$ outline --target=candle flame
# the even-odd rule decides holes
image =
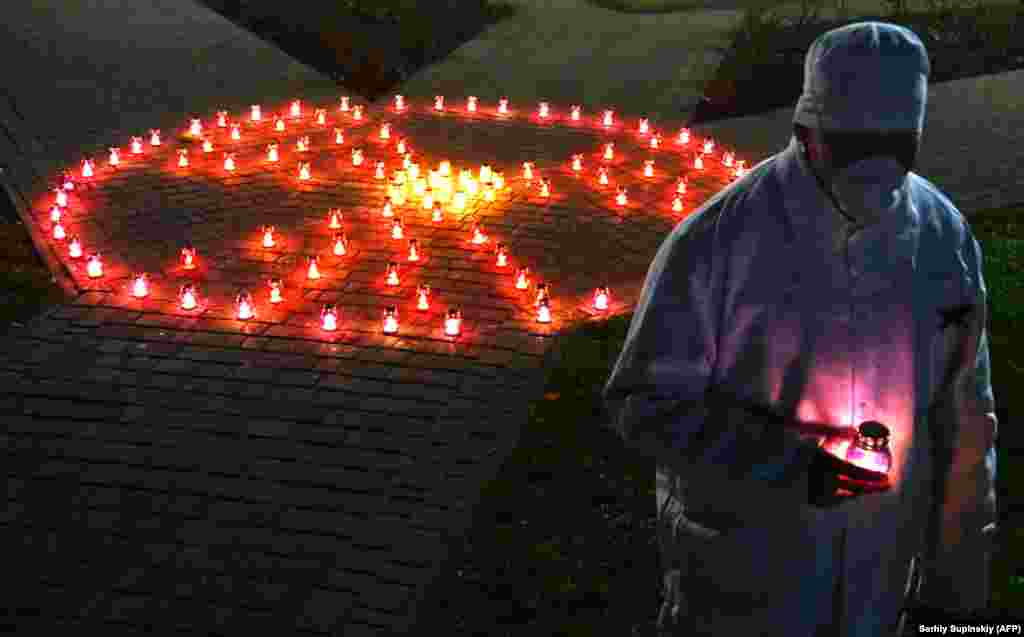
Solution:
[[[228,126],[227,118],[227,111],[217,111],[217,126],[223,128]]]
[[[661,134],[656,134],[651,137],[650,142],[650,147],[653,149],[657,149],[660,147],[661,139]]]
[[[348,244],[346,235],[343,233],[336,233],[334,236],[334,242],[333,251],[336,256],[343,256],[347,254],[348,250]]]
[[[279,132],[284,132],[286,128],[284,119],[279,116],[275,116],[275,130]]]
[[[533,179],[533,166],[532,162],[523,162],[523,175],[526,180],[529,181]]]
[[[340,105],[339,110],[343,112],[348,112],[350,108],[349,103],[349,97],[343,95],[340,99]]]
[[[386,123],[382,123],[380,129],[379,133],[380,139],[385,140],[390,139],[390,124]]]
[[[508,114],[508,98],[500,98],[499,102],[499,106],[498,110],[499,114]]]
[[[70,257],[76,259],[82,257],[82,249],[81,245],[79,241],[76,237],[73,237],[70,242],[69,247],[69,253]]]
[[[508,262],[507,261],[507,253],[506,246],[502,243],[498,243],[496,251],[496,263],[497,267],[506,267]]]
[[[467,99],[467,112],[477,112],[477,97],[473,96],[469,96]]]
[[[318,260],[316,256],[308,257],[307,279],[312,280],[316,280],[322,278],[318,268]]]
[[[709,154],[713,151],[714,145],[714,140],[709,139],[704,142],[703,146],[703,150],[705,154]]]
[[[435,103],[434,108],[438,111],[443,111],[444,107],[444,100],[443,96],[437,95],[439,96],[435,96]]]
[[[112,166],[118,166],[120,162],[119,148],[110,148],[110,153],[109,164]]]
[[[611,127],[613,124],[613,110],[605,110],[603,116],[603,125],[606,127]]]
[[[363,110],[361,105],[356,105],[353,109],[353,119],[359,121],[357,120],[362,120],[363,114]]]
[[[340,210],[341,209],[331,209],[329,212],[329,228],[333,229],[337,229],[341,228],[341,220],[342,216]]]
[[[301,116],[301,105],[299,100],[294,100],[291,104],[290,109],[290,113],[293,118],[297,118]]]
[[[397,308],[390,306],[385,311],[384,324],[383,329],[384,333],[391,334],[396,333],[398,329]]]
[[[279,162],[279,157],[278,146],[275,142],[267,145],[267,161],[272,162]]]
[[[95,254],[91,256],[90,255],[87,266],[87,272],[89,277],[94,278],[100,278],[103,274],[102,262],[99,254]]]
[[[432,213],[432,222],[439,223],[443,221],[443,211],[441,206],[439,202],[435,204]]]
[[[55,205],[51,208],[50,215],[50,219],[51,223],[59,223],[62,215],[62,210],[59,206]]]
[[[194,287],[190,283],[182,287],[180,306],[186,310],[191,310],[196,308],[198,304],[197,297]]]
[[[614,158],[614,144],[610,142],[605,144],[604,152],[603,157],[604,159],[609,161]]]
[[[733,166],[734,160],[734,155],[730,152],[726,152],[723,158],[723,164],[728,167]]]
[[[395,109],[399,111],[403,110],[405,106],[404,99],[402,95],[395,95],[394,100],[395,105]]]
[[[150,132],[151,136],[150,138],[150,142],[152,146],[160,146],[161,144],[160,130],[156,129],[152,129]]]
[[[417,287],[417,309],[421,310],[425,310],[429,309],[429,299],[430,289],[428,285],[422,285]]]
[[[65,191],[59,188],[55,190],[56,192],[56,202],[58,206],[62,207],[66,207],[68,202],[67,195]]]
[[[529,285],[529,280],[528,276],[529,272],[529,269],[525,267],[518,269],[516,275],[515,288],[523,290],[528,289]]]
[[[619,187],[616,197],[616,201],[620,206],[624,206],[627,204],[627,200],[626,189]]]
[[[273,304],[281,303],[283,299],[281,290],[282,286],[280,279],[270,279],[268,283],[270,290],[270,302]]]
[[[609,181],[606,168],[599,168],[599,183],[602,185],[608,185]]]
[[[234,171],[236,167],[234,159],[234,155],[230,153],[226,153],[224,161],[224,169],[227,171]]]
[[[263,248],[271,248],[275,246],[274,233],[274,226],[263,226]]]
[[[237,141],[241,139],[240,128],[238,124],[233,124],[231,127],[231,131],[230,135],[231,139]]]
[[[501,190],[505,183],[503,174],[500,170],[494,174],[493,179],[493,185],[495,190]]]
[[[310,139],[308,136],[304,136],[297,139],[296,147],[299,152],[304,152],[309,150]]]
[[[445,321],[445,333],[449,336],[455,336],[459,335],[461,328],[461,312],[457,309],[452,308],[448,312]]]
[[[678,194],[686,194],[687,186],[685,177],[680,177],[677,182],[677,185],[676,189]]]
[[[149,292],[146,277],[144,273],[136,276],[134,281],[132,293],[135,298],[143,298],[147,296]]]
[[[383,179],[385,176],[385,165],[383,161],[378,161],[376,165],[375,176],[376,179]]]
[[[66,235],[65,230],[59,222],[53,225],[53,238],[57,240],[61,240],[65,239]]]
[[[540,102],[539,107],[539,117],[543,119],[547,118],[549,115],[549,104],[546,102]]]
[[[478,223],[475,222],[474,221],[471,242],[478,245],[487,242],[487,236],[483,233],[482,229]]]
[[[639,130],[638,128],[640,134],[647,134],[649,130],[649,123],[647,118],[641,118],[639,122]]]
[[[537,291],[535,301],[535,305],[539,306],[544,300],[549,298],[549,289],[546,283],[541,282],[537,284]]]
[[[246,290],[239,293],[237,300],[237,317],[241,320],[247,320],[253,318],[255,315],[251,296]]]
[[[598,287],[595,292],[593,305],[596,310],[608,310],[609,295],[609,291],[607,287]]]
[[[191,121],[189,131],[189,135],[193,137],[201,137],[202,133],[202,126],[200,118],[192,118]]]
[[[304,181],[311,180],[311,171],[310,162],[300,162],[299,167],[299,179]]]
[[[548,299],[543,299],[538,306],[537,315],[537,321],[541,323],[549,323],[551,320],[551,315]]]
[[[704,166],[702,158],[699,155],[695,157],[694,164],[694,168],[699,170],[703,170]]]
[[[401,219],[395,219],[392,226],[392,231],[391,235],[393,239],[403,239],[403,225]]]
[[[394,262],[390,262],[387,266],[386,273],[386,284],[389,286],[395,286],[399,285],[398,264]]]
[[[396,147],[396,153],[403,155],[406,153],[406,142],[404,138],[400,138],[397,142]]]
[[[677,143],[681,145],[688,144],[690,139],[690,131],[686,128],[682,128],[679,133],[677,137]]]
[[[582,154],[574,154],[572,162],[572,169],[578,172],[582,170]]]
[[[549,180],[545,178],[541,180],[541,196],[545,198],[550,196],[550,184]]]
[[[431,189],[426,189],[423,195],[422,204],[422,208],[428,210],[432,208],[434,201],[432,191]]]
[[[195,269],[196,265],[195,262],[196,252],[195,248],[189,247],[185,247],[181,250],[183,267],[188,270]]]
[[[323,307],[322,314],[322,322],[321,326],[324,331],[335,331],[337,328],[337,311],[334,305],[328,304]]]
[[[414,262],[419,260],[418,243],[416,239],[411,239],[409,243],[409,247],[408,260]]]
[[[485,188],[484,195],[485,201],[491,202],[495,201],[495,191],[492,184],[488,184]]]
[[[573,105],[571,108],[571,119],[574,121],[579,121],[581,118],[581,107],[577,105]]]
[[[645,160],[644,176],[649,177],[653,177],[653,170],[654,160]]]
[[[179,149],[178,152],[179,157],[178,160],[178,167],[189,167],[188,153],[187,149]]]
[[[213,145],[211,140],[207,139],[203,141],[203,150],[205,153],[209,153],[213,151]]]
[[[672,207],[673,212],[683,212],[683,204],[681,198],[677,195],[673,198]]]
[[[338,128],[335,128],[335,144],[340,145],[344,143],[344,137],[342,129]]]
[[[82,169],[82,176],[87,178],[93,176],[93,164],[91,160],[85,159],[87,160],[83,160]]]
[[[140,154],[143,152],[143,148],[142,139],[139,137],[131,137],[131,150],[132,154]]]
[[[251,105],[251,111],[250,116],[252,121],[256,122],[262,120],[261,107],[258,105]]]
[[[382,213],[382,217],[388,218],[393,217],[392,199],[389,196],[389,200],[385,202]]]
[[[363,154],[361,149],[357,148],[352,150],[352,162],[353,166],[358,166],[362,164],[363,160]]]

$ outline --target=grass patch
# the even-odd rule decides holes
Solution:
[[[520,443],[483,492],[461,552],[451,557],[450,585],[440,586],[442,599],[434,602],[455,632],[493,634],[497,625],[502,635],[628,635],[632,626],[649,634],[658,602],[659,568],[654,536],[654,463],[626,448],[618,437],[602,425],[605,416],[599,393],[621,349],[631,315],[584,326],[560,338],[561,360],[550,370],[543,399],[532,404]],[[1024,206],[980,212],[970,223],[983,246],[990,300],[994,386],[1005,431],[1012,429],[1007,410],[1014,398],[1010,388],[1024,386],[1024,350],[1010,343],[1024,304],[1024,283],[1020,275],[1024,234],[1015,218],[1024,213]],[[1007,540],[992,569],[992,609],[1005,612],[1024,607],[1024,527],[1007,519],[1010,511],[1024,512],[1024,474],[1009,461],[1024,444],[1004,434],[999,452],[999,489]]]

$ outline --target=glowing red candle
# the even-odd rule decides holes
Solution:
[[[547,284],[543,282],[538,282],[536,288],[535,306],[539,306],[544,299],[549,298],[549,289]]]
[[[571,108],[571,121],[580,121],[581,117],[581,107],[578,105],[572,105]]]
[[[314,255],[307,257],[307,278],[310,280],[316,280],[321,278],[321,274],[318,268],[318,257]]]
[[[265,225],[261,228],[263,235],[263,248],[271,248],[275,246],[274,231],[274,225]]]
[[[290,114],[292,118],[297,118],[301,117],[301,105],[300,100],[292,100],[290,107]]]
[[[227,115],[227,111],[217,111],[217,127],[224,128],[228,126]]]
[[[418,241],[415,239],[410,239],[409,244],[408,261],[414,262],[419,260]]]
[[[653,177],[653,172],[654,160],[649,159],[644,161],[644,177]]]
[[[335,128],[335,144],[340,145],[344,143],[344,137],[342,129],[338,128]]]
[[[343,256],[347,254],[348,250],[348,243],[346,233],[335,233],[333,240],[333,253],[337,256]]]
[[[200,118],[192,118],[190,123],[189,134],[191,137],[198,138],[202,136],[202,126]]]
[[[443,210],[440,202],[436,202],[432,211],[432,215],[431,219],[433,223],[439,223],[443,222]]]
[[[460,189],[456,192],[452,201],[452,206],[456,211],[460,211],[464,210],[466,202],[466,192]]]
[[[382,212],[382,216],[386,218],[390,218],[394,216],[393,209],[393,199],[389,196],[383,207]]]
[[[672,205],[672,210],[675,212],[683,212],[683,204],[681,198],[677,195],[673,198]]]
[[[477,111],[477,96],[469,96],[467,99],[467,111],[473,113]]]
[[[150,134],[150,142],[152,146],[160,146],[161,142],[160,129],[151,129]]]
[[[328,216],[329,226],[330,229],[337,229],[341,228],[341,223],[342,217],[340,209],[330,209]]]
[[[498,113],[503,115],[508,113],[508,98],[503,97],[499,99]]]
[[[394,95],[394,106],[397,111],[401,111],[405,109],[404,97],[401,95]]]
[[[58,222],[53,225],[52,235],[55,240],[64,240],[66,237],[66,233],[64,227]]]
[[[270,290],[270,302],[273,304],[281,303],[283,300],[282,292],[283,286],[281,279],[277,278],[273,278],[268,281],[268,286]]]
[[[482,164],[479,174],[479,180],[485,183],[490,181],[492,177],[493,173],[491,167],[487,164]]]
[[[506,267],[508,263],[507,258],[507,251],[506,247],[504,243],[498,243],[496,247],[496,267]]]
[[[582,154],[574,154],[572,161],[572,169],[577,172],[581,171],[583,167],[582,166]]]
[[[267,161],[270,162],[275,163],[279,161],[278,144],[276,143],[270,143],[267,147]]]
[[[678,134],[676,138],[677,144],[681,145],[685,145],[689,143],[690,137],[690,131],[686,128],[682,128]]]
[[[237,313],[237,318],[240,320],[248,320],[255,317],[254,307],[252,298],[248,291],[242,289],[236,297]]]
[[[444,111],[444,100],[443,96],[439,95],[435,96],[434,107],[436,111]]]
[[[149,293],[147,277],[146,273],[136,274],[132,288],[132,295],[136,298],[145,298]]]
[[[704,142],[703,147],[703,151],[706,155],[712,153],[714,146],[714,141],[711,139],[709,139]]]
[[[251,105],[250,116],[251,121],[256,122],[261,121],[262,117],[261,109],[260,105]]]
[[[427,188],[423,194],[422,203],[422,208],[428,210],[432,209],[434,203],[433,192],[431,188]]]
[[[545,297],[538,305],[537,312],[537,321],[541,323],[549,323],[551,320],[550,303],[549,299]]]
[[[538,115],[541,119],[545,119],[549,117],[549,104],[546,102],[540,102],[538,109]]]
[[[733,166],[734,160],[734,155],[730,152],[725,152],[722,162],[725,166],[729,167]]]
[[[638,130],[639,134],[643,135],[649,133],[649,122],[647,118],[641,118],[639,122]]]
[[[309,150],[310,140],[309,136],[303,136],[298,138],[296,144],[296,150],[300,152],[304,152]]]
[[[212,141],[206,138],[203,142],[203,149],[204,153],[210,153],[214,150]]]
[[[613,160],[614,156],[614,143],[608,141],[604,147],[603,159],[607,161]]]
[[[88,178],[93,176],[93,162],[89,159],[85,159],[82,163],[82,168],[81,173],[84,178]]]
[[[131,153],[137,155],[142,154],[143,150],[143,145],[141,137],[131,137]]]
[[[109,149],[110,153],[109,158],[109,165],[115,167],[120,164],[120,156],[119,149],[113,147]]]
[[[298,177],[300,180],[307,181],[311,179],[311,165],[309,161],[305,162],[299,162],[298,169]]]
[[[103,276],[103,269],[101,257],[99,253],[95,253],[89,257],[87,265],[87,273],[90,278],[99,278]]]
[[[62,215],[62,209],[59,205],[54,205],[50,211],[50,219],[51,223],[59,223],[61,219]]]
[[[68,203],[67,195],[64,189],[57,187],[59,188],[55,188],[56,204],[61,207],[66,207]]]
[[[533,178],[533,162],[523,162],[523,178],[530,182]]]
[[[417,298],[417,310],[425,310],[429,309],[429,301],[430,289],[429,285],[419,285],[416,292]]]
[[[338,318],[336,306],[332,304],[325,304],[321,312],[321,326],[324,331],[335,331],[337,328],[337,322]]]
[[[660,134],[656,134],[650,137],[650,149],[658,149],[661,144],[662,138]]]
[[[603,166],[599,170],[598,180],[601,185],[608,185],[609,181],[607,171]]]
[[[700,155],[696,155],[694,161],[694,168],[698,170],[703,170],[704,166],[703,161]]]
[[[403,224],[401,219],[397,218],[393,220],[391,236],[394,239],[403,239]]]
[[[459,336],[461,329],[461,322],[462,318],[461,311],[456,308],[449,308],[445,321],[445,334],[449,336]]]
[[[224,153],[224,169],[229,172],[233,172],[236,168],[234,157],[234,153]]]
[[[396,153],[404,155],[406,152],[406,142],[404,138],[399,138],[396,145]]]
[[[628,202],[627,198],[626,189],[620,186],[617,191],[616,199],[616,203],[620,206],[625,206]]]
[[[74,259],[80,258],[83,253],[81,245],[77,237],[72,237],[69,244],[69,256]]]
[[[385,179],[385,165],[383,161],[379,161],[376,163],[375,176],[376,179]]]
[[[391,286],[398,286],[400,282],[397,263],[392,261],[387,264],[386,271],[386,285]]]
[[[231,139],[237,141],[241,139],[240,127],[237,123],[231,125],[231,129],[230,134]]]
[[[363,109],[361,105],[355,105],[352,112],[354,120],[358,121],[362,120],[363,116]]]
[[[489,183],[485,185],[484,193],[484,197],[485,201],[491,202],[495,201],[495,190],[493,184]]]
[[[546,198],[550,196],[550,181],[546,178],[542,178],[540,185],[540,196]]]
[[[822,449],[850,466],[847,471],[848,477],[884,483],[888,481],[888,477],[892,464],[892,456],[889,447],[889,430],[884,424],[874,421],[867,421],[860,424],[855,439],[837,436],[828,438],[822,443]]]
[[[188,167],[189,165],[188,153],[187,149],[178,149],[178,167]]]
[[[63,188],[68,191],[74,190],[74,177],[72,171],[65,171],[63,175]]]
[[[687,190],[687,186],[686,177],[680,176],[677,181],[676,190],[678,194],[685,194]]]
[[[362,164],[363,160],[363,151],[359,148],[353,149],[351,154],[353,166],[358,166]]]
[[[608,286],[603,286],[596,288],[593,303],[594,309],[601,311],[608,309],[609,298],[610,294]]]
[[[478,222],[474,222],[472,228],[472,232],[471,239],[472,243],[479,245],[487,242],[488,238],[487,238]]]
[[[390,139],[390,123],[382,123],[379,132],[379,136],[381,140],[386,140]]]
[[[398,330],[398,321],[397,308],[394,306],[390,306],[385,310],[383,328],[384,333],[389,334],[395,334]]]
[[[191,270],[196,268],[196,263],[197,253],[196,248],[190,245],[187,245],[182,248],[181,253],[182,267],[187,270]]]
[[[529,285],[529,267],[522,267],[517,269],[515,281],[515,288],[523,290],[528,289]]]
[[[339,110],[342,112],[348,112],[350,109],[349,100],[349,96],[341,96],[340,99],[340,105]]]
[[[613,125],[613,110],[605,110],[603,114],[603,121],[602,119],[603,126],[607,128]]]

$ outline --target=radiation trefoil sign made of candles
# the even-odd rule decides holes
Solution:
[[[268,281],[268,286],[270,290],[270,302],[273,304],[281,303],[283,300],[282,291],[283,285],[281,279],[277,278],[273,278]]]
[[[337,256],[345,256],[348,251],[348,243],[346,235],[343,233],[335,233],[333,240],[333,253]]]
[[[397,307],[393,306],[390,306],[385,309],[383,328],[384,333],[389,334],[395,334],[398,330],[398,322]]]
[[[149,293],[147,278],[145,273],[135,275],[132,290],[132,295],[136,298],[145,298]]]
[[[459,336],[461,329],[461,322],[462,318],[460,309],[455,308],[449,308],[445,321],[445,334],[449,336]]]
[[[99,278],[103,276],[103,269],[101,255],[97,253],[90,256],[87,263],[87,273],[90,278]]]

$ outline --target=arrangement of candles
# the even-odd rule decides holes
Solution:
[[[442,160],[435,171],[419,165],[408,151],[406,138],[398,137],[395,148],[403,160],[403,168],[387,181],[387,196],[381,216],[393,219],[391,235],[395,240],[406,238],[401,218],[394,218],[396,206],[404,205],[408,196],[420,197],[421,208],[430,212],[433,223],[444,223],[444,208],[450,206],[453,211],[463,212],[477,196],[490,203],[504,186],[503,174],[484,163],[475,177],[472,170],[454,168],[449,160]],[[64,241],[68,236],[61,222],[68,196],[63,191],[75,188],[70,173],[57,191],[57,202],[50,211],[53,239]],[[346,256],[350,251],[343,229],[340,208],[328,212],[328,226],[333,232],[332,249],[334,256]],[[546,283],[536,284],[536,321],[543,323],[551,322],[551,300]],[[523,180],[530,184],[536,179],[540,197],[551,197],[551,179],[538,175],[535,162],[522,162]],[[185,135],[202,144],[203,153],[213,152],[213,140],[205,135],[201,119],[192,117]],[[663,137],[652,129],[649,119],[640,117],[636,132],[645,137],[650,150],[660,150]],[[237,318],[244,321],[256,316],[252,296],[243,289],[236,298]],[[444,318],[444,331],[447,336],[460,335],[462,315],[458,308],[450,308]],[[722,152],[721,163],[733,177],[742,177],[747,171],[742,160],[737,160],[732,152]],[[231,122],[227,111],[216,112],[216,128],[229,129],[231,140],[241,140],[241,124]],[[705,170],[704,156],[714,153],[715,141],[704,139],[691,164],[695,170]],[[184,310],[198,307],[198,291],[193,283],[181,288],[180,301]],[[321,310],[321,326],[326,330],[338,329],[337,307],[328,304]],[[604,285],[593,290],[592,308],[601,312],[609,308],[609,288]],[[686,180],[680,176],[671,200],[672,212],[683,212]],[[150,294],[146,273],[134,276],[130,295],[140,299]],[[98,253],[89,256],[85,267],[89,278],[103,277],[103,264]],[[516,268],[513,285],[523,291],[531,288],[529,267]],[[397,307],[390,307],[385,311],[384,332],[392,334],[398,330]],[[503,269],[511,265],[506,244],[496,243],[495,266]],[[180,252],[184,270],[196,269],[196,249],[188,245]],[[269,303],[283,303],[281,279],[269,279]],[[262,246],[269,249],[278,245],[273,226],[261,226]],[[430,287],[417,285],[416,302],[418,310],[429,308]],[[398,262],[390,261],[384,278],[387,286],[399,286]],[[322,277],[316,255],[307,258],[306,279],[316,280]],[[473,222],[469,242],[480,245],[490,241],[478,222]],[[408,239],[407,261],[418,262],[423,258],[417,239]],[[339,110],[353,114],[353,119],[362,119],[362,106],[351,106],[347,97],[342,97]],[[76,236],[68,241],[68,255],[75,260],[83,256],[83,246]],[[224,170],[230,173],[238,169],[235,152],[222,153]],[[272,163],[280,162],[279,142],[266,145],[266,160]],[[188,148],[176,148],[177,166],[183,168],[190,166]],[[571,154],[571,170],[579,175],[584,169],[584,154]],[[539,102],[536,117],[545,121],[553,117],[549,102]],[[615,125],[613,109],[601,111],[600,125],[607,129]],[[144,146],[142,137],[130,137],[131,155],[143,155]],[[375,180],[387,179],[385,161],[373,160]],[[82,160],[81,177],[94,177],[96,167],[91,159]],[[299,180],[311,180],[310,162],[297,162]],[[603,161],[615,160],[615,142],[603,142]],[[121,164],[120,148],[109,147],[109,165],[114,168]],[[360,166],[366,159],[362,148],[351,149],[352,166]],[[615,200],[620,207],[628,204],[626,187],[617,185]],[[297,152],[310,151],[310,137],[304,134],[296,139]],[[301,101],[291,101],[288,114],[295,119],[303,117]],[[682,128],[675,137],[675,143],[682,146],[690,143],[690,130]],[[156,147],[163,145],[159,128],[149,130],[149,145]],[[381,122],[378,135],[384,142],[392,138],[392,125]],[[480,109],[477,96],[466,98],[466,113],[476,113]],[[261,106],[252,104],[248,118],[253,122],[262,122]],[[574,123],[582,120],[582,106],[572,104],[569,117]],[[609,185],[608,168],[599,165],[597,174],[600,185]],[[654,159],[643,160],[643,176],[654,177]],[[313,109],[316,124],[327,125],[326,109]],[[509,98],[501,97],[496,112],[501,115],[509,114]],[[395,95],[394,109],[401,112],[408,107],[402,95]],[[274,130],[285,131],[285,117],[274,115]],[[434,111],[444,112],[444,95],[434,97]],[[334,128],[335,145],[344,144],[343,129]]]

